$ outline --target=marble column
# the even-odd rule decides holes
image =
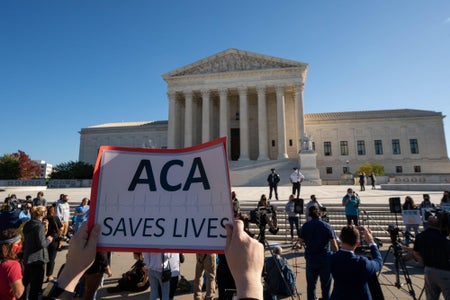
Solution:
[[[178,118],[176,118],[176,104],[177,106],[176,97],[176,92],[169,92],[167,93],[169,100],[169,112],[168,133],[168,148],[170,149],[177,148],[176,141],[180,139],[176,137],[176,129],[178,126],[177,121],[178,123]]]
[[[268,153],[268,144],[267,121],[266,98],[266,88],[263,86],[256,87],[258,99],[258,125],[259,151],[258,160],[269,160]]]
[[[299,138],[298,140],[299,144],[298,149],[301,150],[302,148],[302,140],[306,133],[305,131],[304,110],[304,103],[303,98],[304,84],[297,84],[295,87],[296,97],[297,117],[297,129],[298,133],[297,133]]]
[[[193,138],[193,131],[192,133],[193,127],[193,95],[192,91],[189,91],[184,93],[185,97],[185,119],[184,130],[185,134],[184,147],[188,147],[192,146]]]
[[[210,91],[208,90],[203,90],[201,91],[202,101],[202,142],[204,143],[209,141],[210,139]]]
[[[248,105],[247,100],[248,92],[246,87],[238,87],[239,97],[239,115],[240,119],[239,123],[240,129],[240,153],[239,160],[249,160],[249,141],[248,118]]]
[[[219,121],[219,135],[220,137],[224,137],[224,136],[228,137],[228,108],[227,93],[227,89],[225,88],[221,88],[223,89],[219,89],[219,102],[220,100],[219,108],[220,112]]]
[[[288,157],[286,150],[286,142],[285,113],[285,98],[284,100],[285,95],[284,86],[276,86],[277,109],[277,122],[278,144],[278,159],[283,159]]]

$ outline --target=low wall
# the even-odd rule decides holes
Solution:
[[[91,187],[92,181],[91,179],[57,179],[49,180],[48,185],[46,185],[46,179],[34,179],[32,180],[0,180],[0,188],[6,189],[11,188],[18,189],[16,188],[25,189],[34,189],[39,188],[37,189],[56,188],[68,188],[87,187]]]
[[[32,180],[0,180],[0,187],[39,187],[46,186],[46,180],[44,179],[34,179]]]
[[[49,188],[68,188],[87,187],[91,187],[92,183],[92,179],[52,179],[54,180],[49,180],[48,187]]]

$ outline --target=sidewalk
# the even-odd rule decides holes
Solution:
[[[97,295],[97,299],[124,299],[145,300],[149,299],[149,290],[141,293],[130,293],[108,294],[105,288],[115,286],[122,273],[126,272],[134,262],[131,253],[115,252],[112,256],[112,267],[113,277],[105,279],[104,287],[100,289]],[[390,245],[385,243],[381,250],[386,262],[378,279],[381,285],[385,299],[412,299],[407,290],[406,278],[401,271],[398,277],[401,290],[394,286],[397,280],[393,260],[393,253],[386,253]],[[356,190],[361,198],[362,204],[380,204],[384,203],[388,206],[390,197],[401,197],[402,201],[406,195],[411,195],[417,204],[421,202],[423,193],[430,194],[432,203],[439,204],[443,192],[400,191],[374,190],[359,191],[359,186],[350,186]],[[348,186],[304,186],[301,191],[302,198],[309,199],[310,194],[315,194],[319,201],[324,204],[339,204]],[[298,251],[286,250],[284,254],[295,269],[297,274],[297,285],[299,292],[303,294],[301,299],[306,299],[305,261],[303,255],[303,250]],[[49,203],[58,199],[61,193],[69,194],[72,204],[79,203],[83,197],[90,197],[90,188],[69,189],[52,189],[44,190],[44,196]],[[263,193],[268,194],[268,187],[237,187],[233,189],[236,193],[239,200],[243,202],[257,202]],[[417,300],[423,286],[423,269],[407,263],[407,270],[411,278]],[[195,254],[186,254],[186,260],[181,266],[181,273],[192,283],[195,270]],[[281,200],[277,201],[272,199],[272,204],[284,205],[292,189],[288,186],[280,186],[278,193]],[[34,197],[38,191],[8,190],[0,193],[0,197],[4,198],[10,193],[15,193],[20,199],[29,194]],[[66,249],[57,254],[55,270],[58,270],[65,259]],[[175,299],[193,299],[193,293],[182,295],[176,295]],[[318,283],[317,293],[320,298],[320,288]],[[271,254],[266,250],[266,256]],[[421,299],[426,299],[424,294]]]

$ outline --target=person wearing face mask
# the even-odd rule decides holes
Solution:
[[[0,299],[10,300],[14,300],[22,296],[24,290],[24,286],[22,280],[22,269],[19,261],[17,255],[21,250],[21,237],[17,230],[11,228],[5,230],[0,233]]]
[[[359,210],[360,200],[357,193],[356,193],[350,188],[348,188],[347,193],[343,198],[342,201],[342,206],[345,206],[345,213],[347,220],[347,225],[351,225],[352,220],[355,226],[359,226],[358,220],[359,214]]]

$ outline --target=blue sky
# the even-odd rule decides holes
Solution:
[[[74,1],[48,0],[44,1],[2,0],[0,4],[0,98],[2,117],[0,121],[0,155],[24,150],[33,159],[41,159],[53,164],[78,160],[80,128],[103,123],[129,121],[168,120],[166,85],[160,75],[229,48],[234,48],[308,63],[309,67],[304,96],[306,113],[411,108],[450,113],[450,1],[408,1],[404,0],[356,1],[336,0],[308,1],[294,0],[272,1],[258,0],[202,1],[82,0]],[[444,122],[447,140],[449,146],[450,121],[445,117]]]

